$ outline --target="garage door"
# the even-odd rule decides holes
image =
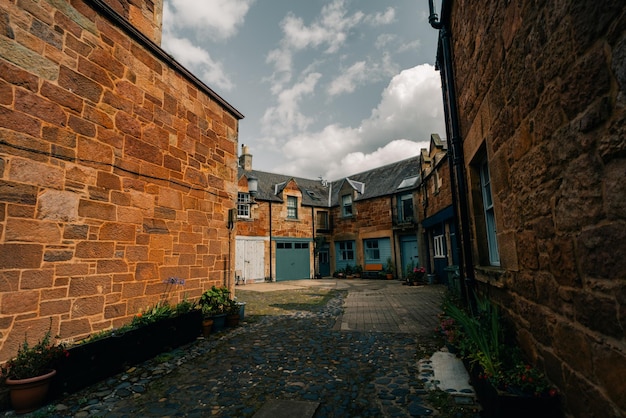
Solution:
[[[256,239],[252,237],[241,238],[237,236],[236,241],[236,259],[235,270],[239,270],[244,278],[250,282],[264,282],[264,239],[260,238]]]
[[[307,279],[311,278],[310,265],[311,244],[310,241],[280,240],[276,240],[276,281]]]

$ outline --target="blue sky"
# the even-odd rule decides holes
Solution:
[[[428,5],[426,1],[404,0],[385,2],[366,0],[164,0],[162,47],[246,116],[240,123],[239,143],[249,146],[254,169],[314,179],[320,177],[333,180],[416,155],[420,148],[426,148],[432,131],[445,137],[439,73],[433,70],[438,33],[427,23]]]

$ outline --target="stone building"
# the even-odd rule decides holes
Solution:
[[[234,248],[226,214],[236,205],[237,145],[238,121],[244,116],[160,49],[162,0],[3,1],[0,5],[0,361],[11,357],[24,336],[33,341],[45,333],[52,318],[52,333],[74,340],[127,322],[139,311],[165,297],[175,304],[185,294],[192,299],[212,285],[232,285]],[[171,277],[185,279],[185,286],[176,286],[168,296],[163,280]]]
[[[618,417],[626,415],[626,193],[626,2],[567,1],[538,3],[531,1],[443,1],[438,16],[431,14],[431,23],[439,32],[438,66],[441,70],[451,158],[459,162],[452,177],[458,190],[463,254],[462,269],[469,283],[501,305],[516,325],[518,342],[531,360],[546,371],[548,377],[560,389],[567,415],[581,417]]]
[[[456,238],[456,226],[452,195],[448,154],[446,141],[441,139],[439,135],[432,133],[429,150],[421,149],[421,175],[422,181],[419,196],[423,214],[421,224],[423,228],[425,251],[428,256],[428,271],[435,275],[438,281],[443,282],[447,280],[450,267],[455,266],[452,270],[454,274],[459,263],[458,252],[458,244]]]
[[[420,185],[420,155],[411,158],[334,181],[304,179],[260,171],[252,169],[252,156],[244,145],[240,159],[239,180],[239,199],[236,228],[237,254],[236,271],[247,280],[261,281],[265,279],[278,280],[306,279],[318,276],[329,276],[338,272],[359,272],[366,276],[378,278],[384,273],[389,262],[393,265],[393,276],[402,277],[406,265],[421,265],[418,246],[419,228],[417,202]],[[256,194],[249,192],[250,178],[259,183]]]

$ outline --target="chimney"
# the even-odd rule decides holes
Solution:
[[[249,147],[244,144],[242,144],[242,152],[239,158],[239,166],[243,168],[246,171],[251,171],[252,169],[252,156],[249,152],[248,148]]]

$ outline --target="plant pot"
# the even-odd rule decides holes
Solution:
[[[56,370],[51,370],[49,373],[31,378],[25,379],[15,379],[7,378],[6,383],[10,390],[10,397],[12,406],[17,414],[21,414],[33,411],[39,408],[45,402],[49,389],[51,380],[56,374]]]
[[[238,325],[240,320],[240,317],[238,313],[236,314],[229,314],[226,316],[226,320],[225,325],[228,327],[234,327]]]
[[[202,323],[202,333],[204,338],[208,338],[211,332],[212,327],[214,322],[213,319],[204,319]]]
[[[214,332],[218,332],[222,331],[225,327],[226,319],[226,314],[218,314],[220,315],[215,315],[213,318],[213,325],[211,331]]]
[[[389,273],[386,274],[386,279],[388,280],[392,280],[393,278],[393,274]]]
[[[481,416],[485,418],[524,418],[528,417],[539,418],[557,418],[562,417],[562,413],[558,397],[535,396],[527,394],[519,394],[502,391],[494,387],[488,380],[478,378],[483,371],[479,366],[470,364],[466,359],[463,359],[470,376],[470,381],[474,389],[483,410]]]
[[[244,320],[246,302],[237,302],[237,303],[239,307],[239,313],[240,321]]]

